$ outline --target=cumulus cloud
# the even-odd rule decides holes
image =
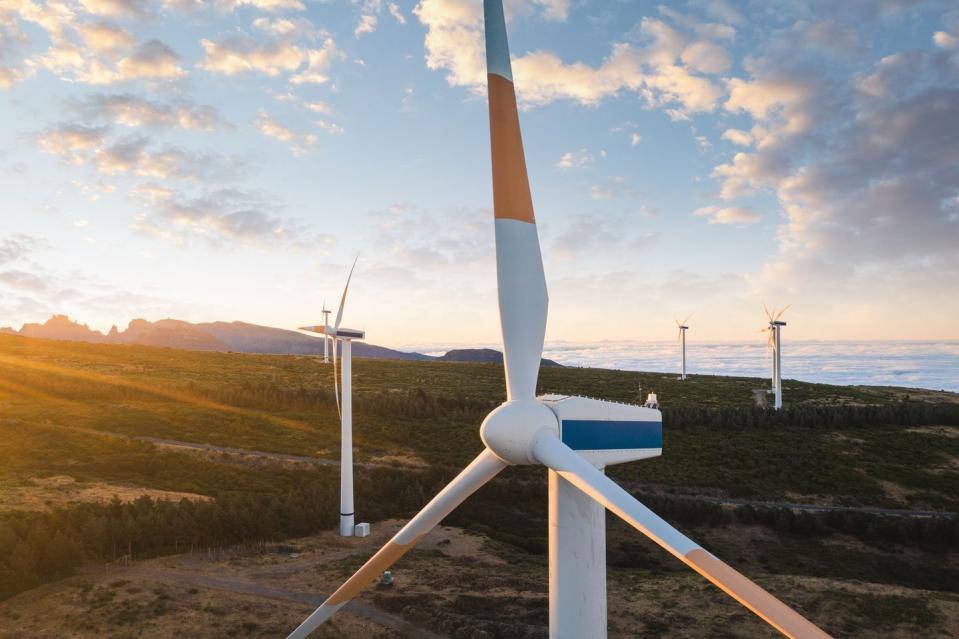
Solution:
[[[354,30],[354,35],[358,37],[365,34],[375,32],[378,21],[377,15],[367,14],[360,16],[359,22]]]
[[[80,164],[86,161],[90,153],[104,144],[108,133],[108,127],[90,127],[73,124],[68,124],[52,128],[45,131],[37,136],[37,142],[40,148],[49,153],[56,155],[73,164]]]
[[[750,146],[753,142],[753,136],[751,132],[737,129],[726,129],[722,135],[722,139],[727,140],[739,146]]]
[[[210,72],[228,75],[250,72],[257,72],[272,77],[285,73],[300,71],[290,78],[293,84],[323,83],[328,80],[327,73],[333,60],[341,56],[332,37],[325,37],[321,48],[313,49],[296,43],[294,37],[301,34],[301,30],[293,28],[282,32],[279,37],[265,41],[255,39],[245,34],[237,34],[215,42],[207,39],[200,40],[206,56],[197,66]],[[275,34],[277,25],[272,21],[269,25]],[[266,27],[268,23],[259,23],[261,28]]]
[[[399,24],[404,25],[406,24],[406,18],[397,4],[391,2],[388,5],[388,10],[391,15]]]
[[[157,40],[151,40],[141,44],[114,62],[116,55],[98,56],[96,52],[63,39],[55,42],[44,54],[36,56],[32,61],[38,66],[46,69],[66,80],[96,85],[110,84],[116,82],[142,79],[161,80],[171,80],[180,78],[186,75],[186,71],[180,66],[180,57],[167,45]]]
[[[215,107],[195,104],[188,100],[182,100],[175,103],[165,103],[154,101],[132,94],[95,94],[76,104],[77,111],[88,121],[110,122],[132,127],[175,128],[209,131],[228,126]]]
[[[142,0],[79,0],[81,6],[85,12],[100,16],[117,18],[118,17],[142,17],[149,14],[149,8],[148,3]]]
[[[264,135],[281,141],[287,144],[295,155],[301,155],[317,145],[318,138],[315,134],[299,133],[284,125],[269,116],[265,110],[259,109],[255,123],[257,129]]]
[[[694,211],[693,215],[703,217],[707,217],[710,224],[718,224],[727,225],[731,224],[742,225],[752,224],[757,222],[762,218],[759,214],[745,207],[729,207],[710,206],[700,208]]]
[[[525,106],[543,105],[558,100],[569,99],[588,106],[627,91],[639,94],[650,106],[671,106],[674,117],[684,117],[691,113],[713,110],[722,94],[721,87],[700,72],[715,73],[728,68],[729,58],[721,45],[687,36],[660,20],[644,17],[638,29],[641,46],[617,41],[601,64],[594,66],[579,62],[567,63],[554,52],[543,50],[535,51],[513,58],[513,70],[520,102]],[[451,85],[466,86],[481,93],[485,86],[485,66],[479,5],[459,0],[422,0],[413,11],[428,30],[425,41],[428,68],[435,70],[444,70]],[[555,8],[567,3],[537,3],[550,15],[557,16]]]
[[[296,240],[304,232],[298,225],[277,215],[260,195],[236,189],[221,189],[193,197],[171,192],[160,194],[154,193],[150,203],[150,211],[137,215],[131,227],[135,232],[180,244],[186,244],[195,239],[202,239],[215,244],[231,243],[250,244],[265,244],[288,243]]]
[[[305,6],[301,0],[216,0],[217,7],[221,10],[228,11],[232,11],[239,7],[248,6],[266,12],[278,12],[294,10],[304,10]]]
[[[567,152],[561,156],[556,166],[562,170],[581,169],[586,168],[595,163],[596,157],[588,150],[584,148],[576,151]]]
[[[114,54],[120,51],[132,49],[135,43],[133,36],[123,28],[106,22],[93,22],[78,25],[77,30],[88,47],[99,54]]]
[[[272,77],[284,72],[291,72],[299,68],[307,54],[301,47],[287,41],[279,41],[262,44],[252,37],[241,35],[234,35],[216,42],[206,39],[200,40],[206,56],[198,66],[210,72],[231,75],[253,71],[263,73]]]

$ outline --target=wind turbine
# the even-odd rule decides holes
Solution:
[[[603,473],[604,466],[662,454],[661,413],[657,410],[594,399],[550,395],[535,397],[549,303],[526,169],[510,65],[502,0],[484,0],[492,161],[493,201],[499,311],[504,347],[506,401],[490,413],[479,428],[484,450],[365,564],[289,635],[289,639],[303,639],[406,553],[468,497],[509,465],[538,465],[549,470],[549,621],[551,638],[606,638],[605,525],[603,506],[641,532],[787,636],[804,639],[829,637],[820,629],[668,524]]]
[[[682,347],[682,371],[681,380],[686,380],[686,347],[685,332],[689,328],[686,324],[691,316],[687,316],[682,322],[675,318],[674,319],[677,325],[679,333],[678,334],[678,341],[681,341]]]
[[[352,391],[351,386],[352,350],[351,346],[354,339],[365,339],[365,331],[341,327],[341,323],[350,282],[358,255],[350,270],[337,313],[334,325],[330,327],[326,317],[323,326],[305,326],[298,329],[324,335],[324,341],[331,337],[333,344],[333,375],[337,409],[341,419],[341,449],[340,532],[341,536],[353,536],[355,527],[353,472],[352,421]],[[341,342],[342,354],[341,374],[342,378],[342,397],[338,386],[337,371],[337,342]]]
[[[788,325],[780,319],[790,306],[789,305],[778,311],[774,308],[771,313],[765,305],[764,310],[768,321],[768,326],[760,331],[768,331],[767,346],[771,348],[772,369],[771,376],[771,391],[774,395],[774,409],[779,410],[782,406],[781,348],[781,327]]]
[[[328,335],[330,310],[325,307],[325,298],[324,300],[322,309],[322,313],[324,318],[324,339],[324,363],[329,363],[329,345],[330,339],[325,335]]]

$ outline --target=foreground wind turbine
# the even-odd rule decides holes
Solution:
[[[774,308],[771,313],[764,305],[764,311],[768,321],[768,326],[760,331],[768,331],[767,346],[771,348],[772,369],[771,376],[771,391],[774,395],[774,409],[779,410],[782,406],[782,386],[781,363],[781,327],[788,325],[780,319],[789,307],[789,305],[778,311]]]
[[[677,325],[679,331],[678,336],[678,340],[681,341],[682,347],[682,369],[681,380],[686,380],[686,343],[685,334],[689,327],[686,324],[691,316],[687,316],[682,322],[675,318],[674,319]]]
[[[338,410],[341,420],[341,459],[340,532],[341,536],[350,536],[354,535],[355,523],[353,477],[352,414],[352,394],[351,385],[352,351],[351,345],[353,339],[364,339],[365,331],[341,327],[341,323],[350,282],[356,263],[354,259],[343,293],[334,324],[331,328],[325,316],[323,326],[306,326],[299,329],[324,335],[324,341],[332,338],[334,388]],[[342,397],[339,389],[337,377],[337,342],[342,342]],[[324,313],[328,315],[329,311],[324,309]]]
[[[537,398],[535,393],[544,340],[548,300],[519,127],[501,0],[484,0],[489,95],[498,298],[504,349],[507,401],[491,412],[481,424],[480,435],[485,447],[478,457],[433,499],[291,634],[290,639],[303,639],[401,557],[474,492],[509,465],[539,465],[549,470],[549,637],[602,639],[606,634],[604,506],[789,637],[816,638],[828,637],[820,629],[676,530],[606,476],[601,469],[608,464],[658,455],[662,445],[661,416],[658,410],[577,397],[548,396]]]

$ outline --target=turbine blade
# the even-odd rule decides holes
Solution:
[[[334,330],[339,328],[342,318],[346,299],[351,278],[357,262],[359,255],[358,253],[351,268],[348,277],[341,299],[334,326]]]
[[[791,304],[790,304],[788,305],[787,305],[780,311],[775,316],[775,320],[779,320],[782,316],[791,306]]]
[[[338,589],[298,627],[289,635],[287,639],[301,639],[307,636],[373,581],[376,577],[393,564],[451,512],[477,490],[498,474],[507,465],[490,451],[486,449],[439,493],[418,513],[384,546]]]
[[[689,539],[633,497],[604,474],[561,442],[555,435],[549,434],[540,437],[534,445],[533,454],[537,460],[550,468],[703,576],[787,637],[799,639],[813,638],[820,639],[830,636],[757,585]]]
[[[689,318],[690,320],[693,315],[694,314],[690,314],[684,319],[682,323],[684,326],[688,324]]]
[[[504,361],[508,399],[534,400],[545,334],[548,303],[548,297],[525,160],[511,69],[502,0],[484,0],[484,7],[493,191],[498,297],[504,352]]]
[[[765,303],[763,305],[764,312],[768,320],[768,321],[772,322],[773,320],[772,315],[769,310]]]

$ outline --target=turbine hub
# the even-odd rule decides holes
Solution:
[[[505,462],[515,465],[538,463],[532,456],[532,448],[538,436],[546,430],[558,436],[559,426],[557,418],[553,411],[537,400],[512,400],[504,403],[491,412],[481,425],[480,435],[485,445]]]

